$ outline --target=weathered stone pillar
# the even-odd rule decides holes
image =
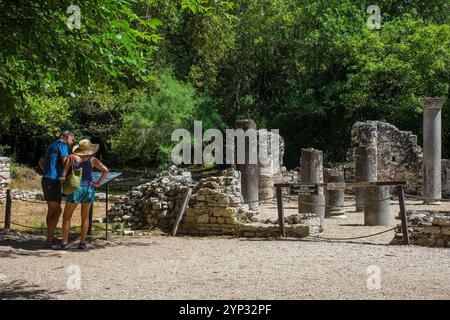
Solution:
[[[326,203],[325,212],[325,218],[345,218],[345,209],[343,208],[344,202],[345,190],[328,190],[325,187],[325,205]],[[337,169],[324,169],[324,183],[345,183],[344,173],[343,170]]]
[[[390,224],[390,209],[389,186],[374,186],[372,187],[368,187],[364,189],[364,221],[365,225],[372,226],[386,226]]]
[[[274,183],[283,182],[282,168],[284,151],[284,139],[278,134],[261,130],[258,133],[258,143],[260,150],[263,149],[264,159],[259,158],[259,200],[262,201],[276,198],[275,197],[275,190]]]
[[[361,166],[361,161],[357,160],[359,156],[357,151],[358,147],[366,147],[377,148],[378,140],[378,125],[376,121],[368,121],[365,123],[358,122],[353,125],[352,130],[352,142],[354,145],[354,152],[353,156],[355,164],[355,181],[367,181],[366,179],[367,175],[365,171],[364,165]],[[358,188],[354,188],[355,196],[356,207],[356,211],[363,211],[364,207],[363,196],[363,189]],[[375,170],[375,175],[374,179],[376,179],[377,175],[377,170]],[[373,180],[367,180],[372,182]]]
[[[301,183],[323,183],[323,156],[322,151],[310,148],[301,150],[300,173],[300,179]],[[325,201],[323,187],[318,187],[318,195],[299,195],[298,202],[299,200],[299,213],[312,213],[317,215],[320,219],[320,225],[323,230],[325,214]]]
[[[388,225],[390,217],[389,204],[389,186],[374,186],[372,187],[359,188],[362,191],[363,197],[364,219],[365,225],[372,226]],[[358,170],[357,173],[357,182],[372,182],[377,181],[377,147],[366,147],[362,146],[357,148],[356,153],[356,162]]]
[[[249,204],[249,209],[253,211],[258,211],[259,209],[258,197],[259,193],[259,170],[258,163],[250,163],[250,152],[256,152],[256,160],[257,158],[257,142],[252,144],[248,137],[245,137],[245,150],[235,150],[235,155],[237,159],[239,157],[238,152],[245,152],[245,163],[240,164],[236,160],[236,170],[241,171],[241,190],[245,203]],[[256,123],[250,119],[245,119],[243,120],[237,120],[234,125],[235,129],[241,129],[245,132],[251,129],[255,130],[256,135]]]
[[[377,180],[377,149],[378,148],[374,147],[361,146],[356,148],[355,153],[355,177],[357,182],[371,182]],[[362,211],[364,208],[364,196],[363,198],[364,189],[360,188],[356,188],[355,198],[356,204],[356,211]]]
[[[0,157],[0,202],[1,204],[6,197],[6,190],[11,182],[10,163],[10,159],[5,157]],[[0,215],[2,218],[3,216]]]
[[[423,109],[423,148],[424,152],[423,159],[423,171],[424,181],[423,190],[424,204],[439,204],[442,196],[441,193],[441,109],[446,100],[443,98],[423,98],[421,102]]]

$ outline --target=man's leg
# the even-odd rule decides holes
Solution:
[[[51,245],[53,243],[54,239],[54,233],[60,217],[62,211],[61,204],[60,202],[53,201],[49,201],[48,203],[47,201],[48,207],[48,211],[46,220],[47,224],[47,245]]]

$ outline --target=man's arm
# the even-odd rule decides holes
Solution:
[[[59,153],[62,163],[63,168],[65,168],[68,164],[68,163],[71,159],[68,148],[66,144],[60,144],[59,147]]]
[[[38,164],[40,169],[44,172],[45,170],[45,160],[42,156],[39,160]]]

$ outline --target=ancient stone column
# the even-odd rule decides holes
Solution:
[[[423,98],[421,102],[423,109],[423,171],[424,181],[423,190],[424,204],[440,204],[441,196],[441,109],[446,100],[443,98]]]
[[[325,218],[345,218],[344,200],[345,190],[328,190],[326,187],[324,191],[325,195],[325,205],[326,203],[325,212]],[[324,169],[324,183],[345,183],[344,174],[343,170],[337,169]]]
[[[264,159],[259,158],[259,200],[262,201],[276,198],[275,197],[275,190],[274,183],[282,182],[283,178],[282,171],[284,148],[284,141],[282,137],[276,133],[260,131],[258,135],[258,144],[260,149],[263,149]]]
[[[389,198],[389,186],[373,186],[369,187],[359,188],[362,192],[363,196],[364,220],[365,225],[372,226],[381,226],[388,225],[390,217]],[[377,147],[367,147],[361,146],[356,149],[356,162],[358,170],[357,171],[357,182],[372,182],[377,181]]]
[[[374,181],[372,180],[367,180],[367,175],[363,164],[361,167],[362,162],[358,158],[358,147],[368,147],[377,148],[378,140],[378,123],[375,121],[368,121],[364,123],[360,122],[355,123],[352,128],[352,143],[354,146],[354,154],[353,154],[355,165],[355,181]],[[364,207],[363,198],[363,189],[358,188],[354,188],[355,196],[356,207],[356,211],[363,211]],[[374,180],[377,176],[377,170],[375,170],[375,175]]]
[[[239,152],[245,152],[245,163],[241,164],[236,162],[236,170],[241,171],[241,191],[243,196],[244,202],[248,204],[250,210],[257,211],[259,210],[258,198],[259,192],[259,170],[258,163],[250,164],[250,152],[257,152],[257,144],[252,144],[249,138],[245,136],[245,150],[235,150],[236,159]],[[249,119],[245,119],[243,120],[237,120],[234,125],[235,129],[241,129],[245,132],[250,129],[256,130],[256,124],[253,120]],[[256,156],[257,159],[257,153]]]
[[[378,148],[374,147],[361,146],[356,148],[355,153],[355,174],[356,182],[371,182],[377,180],[377,149]],[[364,190],[361,188],[356,188],[355,198],[356,204],[356,211],[362,211],[364,208],[363,194]]]
[[[300,171],[300,181],[302,184],[315,183],[323,183],[323,156],[322,151],[310,148],[301,150]],[[320,225],[323,230],[325,214],[325,201],[323,187],[318,187],[318,195],[299,195],[298,202],[299,200],[299,213],[312,213],[317,215],[320,219]]]
[[[370,226],[386,226],[390,224],[390,209],[389,186],[372,186],[364,189],[363,193],[364,197],[364,221],[365,225]]]

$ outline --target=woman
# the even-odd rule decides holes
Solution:
[[[80,186],[77,190],[66,198],[66,203],[63,215],[63,241],[61,245],[61,249],[67,248],[69,240],[69,234],[71,226],[71,219],[74,211],[79,204],[81,204],[81,231],[79,249],[83,250],[87,250],[86,239],[89,226],[89,211],[92,204],[95,200],[95,188],[98,188],[107,176],[109,172],[108,168],[93,155],[99,150],[99,144],[92,144],[90,140],[85,139],[80,141],[73,149],[73,153],[71,157],[71,161],[68,161],[61,176],[64,178],[71,167],[77,169],[82,168],[82,174]],[[102,174],[99,180],[95,182],[92,181],[92,172],[93,168],[100,170]]]

